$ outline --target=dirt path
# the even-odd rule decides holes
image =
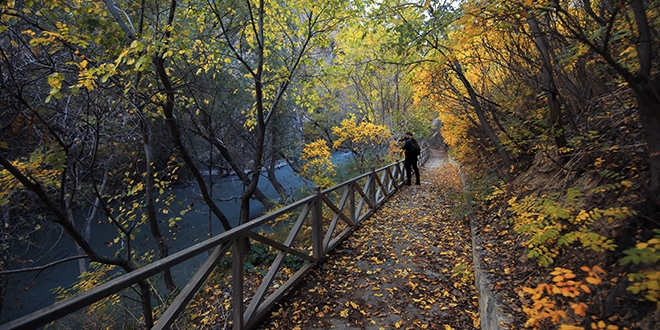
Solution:
[[[461,183],[456,169],[448,163],[441,151],[435,150],[421,171],[422,186],[406,186],[371,217],[330,255],[325,263],[311,273],[292,295],[275,306],[270,317],[261,324],[261,329],[473,329],[479,327],[477,301],[472,269],[471,241],[467,222],[450,217],[455,207],[450,197],[460,193]]]

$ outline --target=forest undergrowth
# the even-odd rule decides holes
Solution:
[[[598,99],[593,109],[585,112],[587,127],[578,127],[584,133],[570,141],[573,148],[561,154],[551,151],[539,151],[529,164],[518,164],[519,171],[509,174],[509,180],[486,179],[483,168],[468,163],[464,164],[464,170],[473,175],[465,200],[473,206],[463,216],[475,218],[477,243],[482,248],[481,265],[488,273],[490,288],[501,305],[501,311],[511,319],[499,323],[507,329],[656,329],[660,328],[658,270],[659,244],[657,215],[649,215],[643,196],[648,196],[646,151],[636,110],[626,102],[627,95],[623,92]]]

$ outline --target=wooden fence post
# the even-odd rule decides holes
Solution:
[[[376,183],[376,176],[375,167],[372,166],[371,169],[370,182],[370,186],[369,197],[371,202],[372,202],[374,212],[377,207],[376,202],[377,204],[376,197],[376,190],[377,192]]]
[[[232,254],[232,268],[233,272],[232,276],[233,286],[233,291],[232,295],[233,301],[232,307],[233,311],[233,329],[241,330],[244,328],[243,305],[243,248],[244,250],[243,243],[244,241],[240,235],[234,240]]]
[[[315,196],[314,200],[314,204],[312,212],[312,233],[313,255],[319,262],[324,255],[323,240],[322,211],[322,207],[323,201],[321,195],[321,190],[319,186],[312,187],[312,192]]]
[[[351,226],[354,227],[357,225],[357,219],[359,218],[356,214],[356,205],[355,192],[354,183],[350,183],[348,187],[349,191],[350,199],[350,206],[349,204],[350,212],[350,218]]]

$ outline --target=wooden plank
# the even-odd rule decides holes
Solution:
[[[349,213],[350,211],[350,220],[351,226],[355,226],[357,224],[356,217],[356,211],[355,196],[354,185],[352,184],[348,186],[348,187],[350,198],[350,205],[349,203],[350,208]]]
[[[386,171],[388,180],[387,188],[388,194],[391,194],[395,189],[394,190],[395,185],[395,181],[392,170],[388,166],[387,173]]]
[[[327,231],[325,237],[323,241],[324,251],[328,251],[328,245],[340,218],[344,220],[349,226],[353,226],[351,222],[341,210],[340,208],[335,207],[332,203],[327,197],[328,196],[323,195],[322,197],[324,201],[335,213]],[[344,205],[346,201],[347,193],[342,198],[342,205]]]
[[[370,191],[368,190],[372,187],[371,182],[373,180],[367,180],[366,184],[365,185],[364,190],[360,189],[356,189],[357,192],[363,197],[362,201],[364,201],[373,209],[375,205],[369,200],[369,198],[365,192],[366,191]],[[358,184],[356,187],[360,188]]]
[[[192,299],[196,293],[214,269],[217,264],[220,260],[232,246],[231,242],[228,242],[220,246],[216,247],[212,254],[208,257],[204,263],[197,271],[193,277],[189,280],[187,284],[172,302],[165,312],[160,317],[152,329],[156,330],[169,329],[180,313]]]
[[[319,187],[314,187],[313,192],[315,193],[316,197],[314,201],[314,205],[312,215],[312,243],[313,247],[312,251],[315,258],[318,260],[322,259],[324,255],[323,246],[323,222],[322,224],[323,217],[322,208],[323,202],[320,191]]]
[[[371,204],[371,206],[372,210],[376,209],[377,204],[376,195],[377,190],[376,192],[377,187],[376,182],[377,176],[374,168],[372,168],[372,172],[370,176],[369,177],[369,187],[368,191],[369,197],[368,199]]]
[[[379,204],[378,201],[382,199],[383,191],[383,184],[377,172],[375,172],[374,175],[375,187],[376,191],[374,195],[374,199],[375,203],[378,207]]]
[[[244,284],[243,281],[244,277],[243,262],[243,240],[241,236],[238,236],[233,244],[232,255],[232,299],[233,329],[242,330],[244,329],[243,307],[243,295],[244,297],[243,288]]]
[[[339,217],[345,221],[350,225],[350,219],[344,214],[343,213],[340,208],[336,207],[328,197],[324,195],[321,196],[321,197],[324,203]],[[343,198],[343,202],[347,201],[346,200],[347,195],[346,194]]]
[[[351,235],[351,234],[355,229],[355,227],[351,227],[344,229],[340,234],[331,241],[329,242],[328,247],[328,251],[329,251],[335,248],[335,246]]]
[[[271,284],[279,269],[287,253],[280,251],[270,267],[262,282],[254,295],[251,300],[249,305],[244,314],[244,319],[248,322],[252,317],[255,311],[259,305],[262,301],[265,294],[267,290]]]
[[[246,236],[260,242],[278,249],[285,252],[310,261],[315,259],[308,254],[297,250],[291,247],[278,242],[253,232],[249,232],[244,236]]]
[[[246,329],[250,329],[257,325],[258,323],[265,315],[276,302],[280,299],[292,288],[303,279],[309,272],[317,263],[309,263],[303,266],[302,268],[265,300],[253,314],[251,319],[246,321],[245,326]]]
[[[284,243],[285,246],[290,246],[298,234],[303,225],[305,220],[311,209],[313,204],[313,200],[312,200],[306,204],[288,235]]]

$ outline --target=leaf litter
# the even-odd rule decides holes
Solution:
[[[455,204],[450,196],[459,194],[463,190],[457,168],[439,160],[440,151],[434,150],[431,159],[420,169],[423,182],[420,186],[405,186],[361,225],[352,235],[335,249],[322,264],[312,271],[300,285],[273,308],[270,315],[260,325],[261,329],[475,329],[481,327],[478,312],[478,297],[474,284],[470,230],[468,224],[451,216]]]

